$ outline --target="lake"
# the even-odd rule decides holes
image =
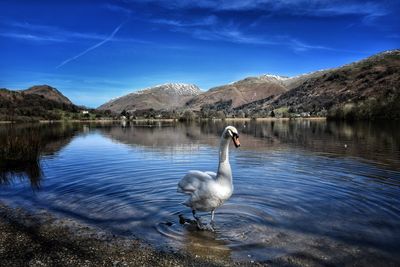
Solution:
[[[308,257],[316,262],[323,259],[339,264],[348,263],[363,257],[400,264],[400,178],[400,128],[399,124],[346,123],[328,122],[324,120],[275,120],[271,121],[240,121],[232,122],[216,121],[187,124],[170,122],[146,123],[80,123],[16,125],[13,134],[28,130],[41,137],[41,156],[36,166],[1,167],[0,202],[34,211],[45,210],[65,218],[69,218],[125,236],[136,236],[158,247],[186,251],[192,254],[243,261],[256,260],[268,260],[287,255],[297,255]],[[190,170],[217,171],[219,139],[225,125],[236,126],[240,134],[241,148],[230,147],[230,160],[233,174],[234,194],[216,213],[216,232],[199,231],[193,225],[179,225],[179,214],[191,219],[191,210],[180,204],[186,197],[176,192],[176,184]],[[0,125],[0,136],[10,134],[9,125]],[[202,212],[202,216],[209,221],[209,214]]]

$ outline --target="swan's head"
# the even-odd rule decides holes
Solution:
[[[232,140],[236,148],[240,147],[239,135],[237,129],[235,127],[231,126],[227,126],[224,131],[224,136],[227,138],[232,138]]]

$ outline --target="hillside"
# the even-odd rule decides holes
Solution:
[[[39,85],[37,86],[33,86],[27,89],[22,91],[25,94],[33,94],[40,95],[49,100],[50,100],[61,103],[68,104],[73,104],[70,100],[55,88],[47,85]]]
[[[263,75],[256,77],[249,77],[233,83],[212,88],[204,93],[194,84],[169,83],[141,90],[110,101],[84,115],[80,112],[83,108],[76,106],[57,89],[47,85],[34,86],[24,90],[17,91],[4,89],[0,89],[0,120],[18,120],[25,121],[34,120],[83,119],[115,116],[119,114],[128,112],[131,117],[142,118],[183,118],[192,119],[196,116],[207,118],[244,117],[288,116],[292,117],[303,116],[327,116],[332,118],[351,119],[400,119],[400,50],[392,50],[375,55],[360,61],[336,68],[309,73],[293,77],[285,77],[274,75]]]
[[[166,84],[160,85],[153,87],[144,89],[118,98],[110,101],[97,108],[100,110],[110,110],[113,112],[120,113],[125,110],[130,112],[140,110],[147,110],[151,109],[156,110],[169,110],[178,109],[184,107],[186,102],[201,92],[197,85],[177,83],[168,83]]]
[[[208,91],[199,95],[187,102],[187,108],[194,110],[199,110],[203,107],[213,105],[216,103],[228,103],[229,106],[234,108],[242,105],[272,96],[279,95],[287,90],[284,84],[285,77],[270,75],[264,75],[259,77],[250,77],[230,84],[212,88]]]
[[[40,86],[35,86],[28,89],[19,91],[9,90],[4,88],[0,89],[0,120],[10,120],[31,121],[43,119],[54,120],[61,119],[61,113],[66,112],[77,113],[81,109],[76,106],[58,90],[52,87],[45,85]]]
[[[395,99],[398,99],[400,94],[400,50],[394,50],[375,55],[366,59],[334,69],[321,72],[320,75],[309,77],[290,90],[273,99],[266,99],[238,107],[238,110],[244,110],[249,113],[254,114],[261,110],[265,110],[269,111],[279,109],[287,109],[289,113],[297,113],[308,112],[313,115],[328,113],[334,117],[339,117],[348,116],[343,113],[358,113],[350,115],[362,118],[370,118],[374,116],[386,116],[391,114],[374,114],[378,112],[394,112],[400,103]],[[396,116],[400,116],[399,111]]]
[[[231,116],[263,117],[271,115],[271,111],[279,116],[299,116],[303,114],[314,116],[349,117],[371,119],[375,117],[392,117],[391,112],[400,118],[400,112],[398,111],[400,78],[400,50],[393,50],[378,54],[360,61],[332,69],[317,71],[293,77],[286,77],[275,75],[263,75],[256,77],[250,77],[225,85],[212,88],[205,92],[201,92],[196,85],[176,84],[166,84],[135,92],[108,102],[97,108],[101,110],[110,110],[117,113],[127,111],[138,117],[160,117],[177,116],[170,111],[181,110],[190,110],[205,118]]]

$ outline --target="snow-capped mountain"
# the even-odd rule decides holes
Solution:
[[[183,107],[188,100],[201,93],[201,90],[196,85],[180,83],[168,83],[139,90],[124,96],[114,99],[100,106],[98,109],[103,110],[110,110],[119,113],[125,110],[130,111],[150,109],[159,110],[168,110],[177,109]]]
[[[161,92],[172,95],[188,96],[189,95],[191,96],[199,94],[200,90],[197,86],[193,84],[175,83],[166,83],[164,84],[158,85],[140,90],[132,94],[145,94],[150,93]]]
[[[365,99],[382,97],[382,94],[390,95],[399,82],[398,74],[400,49],[380,53],[362,60],[336,68],[316,71],[291,77],[268,74],[250,77],[224,85],[218,86],[203,92],[195,85],[175,83],[164,84],[138,91],[111,101],[101,106],[100,109],[109,109],[118,113],[124,110],[141,110],[145,109],[168,110],[183,108],[199,111],[203,108],[218,107],[241,109],[250,109],[254,111],[279,107],[293,106],[299,110],[311,111],[327,109],[350,100],[356,102]]]

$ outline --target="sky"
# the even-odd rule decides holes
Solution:
[[[25,89],[34,85],[47,84],[57,88],[76,104],[94,108],[111,99],[141,89],[169,82],[194,83],[204,90],[248,77],[264,74],[291,76],[350,63],[383,51],[400,48],[400,1],[318,0],[168,0],[110,0],[8,1],[0,0],[0,88]]]

